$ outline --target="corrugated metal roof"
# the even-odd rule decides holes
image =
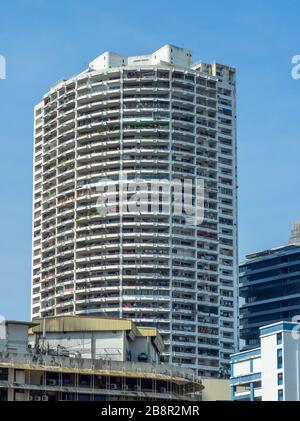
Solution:
[[[112,331],[125,331],[134,335],[135,336],[153,337],[156,345],[161,352],[164,346],[163,340],[157,328],[141,327],[137,327],[133,321],[126,319],[108,318],[88,316],[69,316],[50,317],[43,319],[33,319],[37,326],[33,326],[29,331],[33,333],[42,333],[45,326],[45,332],[81,332]]]
[[[85,316],[61,316],[57,317],[53,317],[42,319],[33,320],[38,323],[38,326],[32,328],[33,333],[39,333],[43,332],[43,326],[45,322],[45,328],[47,332],[62,332],[95,331],[129,331],[133,330],[136,334],[136,328],[134,324],[131,320],[121,319],[105,318]]]

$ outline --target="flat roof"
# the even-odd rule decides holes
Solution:
[[[267,258],[271,258],[272,257],[278,253],[283,253],[295,250],[300,247],[300,243],[297,243],[293,244],[288,244],[281,246],[276,247],[261,251],[245,255],[245,260],[240,263],[240,267],[250,263],[257,261],[262,260],[263,257]]]
[[[261,350],[260,346],[259,348],[255,348],[248,350],[243,351],[233,354],[230,355],[231,362],[232,361],[237,361],[245,359],[252,357],[260,356]]]
[[[96,331],[121,331],[134,330],[135,327],[133,322],[131,320],[112,318],[107,318],[91,316],[77,316],[68,315],[64,316],[56,316],[36,319],[36,326],[32,329],[34,333],[38,333],[43,332],[44,327],[47,332],[61,332]]]
[[[37,326],[38,323],[34,322],[23,321],[11,320],[5,320],[5,324],[8,325],[8,324],[19,325],[31,327]]]
[[[262,336],[267,335],[286,330],[287,331],[291,331],[299,326],[299,323],[294,322],[290,322],[282,321],[280,322],[278,322],[265,326],[259,328],[260,332],[260,336]]]

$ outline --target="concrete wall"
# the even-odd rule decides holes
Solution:
[[[110,359],[114,361],[129,361],[131,354],[131,361],[138,361],[138,357],[140,353],[146,353],[148,356],[148,363],[159,362],[159,356],[156,349],[153,345],[150,337],[135,337],[133,341],[128,338],[125,331],[105,331],[103,332],[86,332],[46,333],[46,337],[44,341],[41,334],[37,334],[37,340],[34,335],[30,335],[29,341],[32,347],[36,344],[46,348],[57,350],[58,345],[65,348],[72,356],[76,353],[80,352],[82,358]]]
[[[190,67],[192,63],[192,52],[189,50],[173,46],[168,44],[164,46],[158,50],[153,54],[154,58],[153,62],[159,63],[160,61],[164,61],[176,66],[183,67]]]
[[[300,401],[300,388],[299,384],[300,376],[300,340],[292,337],[291,331],[282,331],[282,344],[277,346],[277,335],[276,333],[261,337],[262,367],[262,382],[263,386],[262,395],[262,399],[268,401],[278,401],[278,390],[282,389],[284,393],[283,399],[286,401]],[[283,361],[283,365],[282,369],[278,369],[277,364],[277,350],[282,348]],[[283,385],[278,385],[278,373],[283,373]]]
[[[14,323],[7,323],[5,328],[6,332],[5,331],[6,337],[0,340],[0,352],[6,352],[18,353],[23,354],[27,352],[28,342],[28,325],[18,325]]]
[[[106,69],[114,67],[120,67],[126,64],[127,64],[127,58],[124,56],[110,52],[105,52],[98,57],[90,63],[90,68],[94,70],[99,70]]]
[[[259,358],[254,358],[253,361],[253,372],[256,373],[260,373],[262,369],[261,358],[262,357],[257,357]]]
[[[202,400],[205,401],[230,401],[231,399],[230,386],[230,380],[222,379],[202,379],[202,382],[204,386],[204,390],[202,392]]]
[[[246,360],[246,361],[237,362],[233,364],[233,376],[239,376],[248,375],[250,372],[250,360]]]
[[[151,342],[151,338],[149,337],[137,337],[135,341],[132,344],[131,348],[133,360],[138,361],[139,354],[143,353],[147,353],[148,358],[147,362],[149,363],[158,362],[159,358],[158,354],[157,354],[156,350]]]
[[[276,334],[272,334],[270,335],[261,337],[261,356],[262,374],[261,376],[263,388],[262,389],[262,401],[278,401],[278,391],[277,376],[278,372],[277,365],[277,347],[277,341]]]
[[[249,358],[249,359],[245,361],[235,362],[233,365],[233,376],[243,376],[248,375],[252,373],[260,373],[262,368],[261,359],[261,357],[258,357],[254,358]]]
[[[74,353],[80,351],[83,358],[91,358],[92,349],[91,344],[91,334],[88,332],[74,332],[70,333],[47,333],[45,340],[43,340],[42,335],[39,334],[38,343],[42,348],[43,344],[47,349],[48,345],[50,349],[57,349],[58,345],[65,348],[71,353]]]
[[[123,361],[124,355],[124,345],[123,332],[78,332],[56,333],[47,333],[45,341],[44,341],[41,334],[38,341],[41,347],[44,342],[45,346],[56,350],[59,344],[72,354],[79,352],[83,358],[109,358],[116,361]],[[29,340],[33,343],[33,337]]]
[[[283,332],[283,370],[284,392],[284,399],[287,401],[300,401],[300,389],[299,385],[300,375],[300,340],[292,337],[291,332]]]
[[[93,334],[94,350],[94,358],[108,358],[112,359],[116,361],[124,361],[126,358],[126,347],[124,342],[124,338],[125,332],[121,332],[96,332]]]
[[[170,64],[176,66],[187,68],[191,67],[192,61],[192,52],[189,50],[177,47],[167,44],[152,54],[148,55],[134,56],[129,57],[110,52],[106,52],[102,54],[90,63],[90,68],[94,70],[101,70],[116,67],[129,66],[150,65],[154,65],[158,64],[162,61]]]

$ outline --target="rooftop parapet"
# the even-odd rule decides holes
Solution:
[[[167,44],[158,50],[149,55],[133,56],[123,56],[109,51],[102,54],[92,61],[89,66],[90,70],[101,70],[116,67],[127,66],[125,67],[144,65],[155,65],[162,63],[186,68],[190,68],[192,64],[192,54],[191,50],[186,49]]]

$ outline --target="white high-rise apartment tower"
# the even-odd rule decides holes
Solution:
[[[235,69],[226,65],[198,63],[192,66],[192,52],[169,44],[150,55],[129,57],[107,52],[95,59],[85,71],[52,87],[35,108],[34,150],[33,245],[32,318],[65,314],[92,315],[129,318],[140,324],[159,327],[166,341],[165,360],[197,369],[200,376],[217,376],[222,365],[228,363],[230,354],[236,351],[237,343],[237,191],[236,168],[236,100]],[[204,221],[198,225],[190,223],[180,214],[162,209],[133,209],[126,212],[118,204],[105,214],[96,210],[96,202],[100,194],[96,184],[105,179],[116,180],[125,172],[128,180],[138,178],[148,183],[152,180],[190,179],[195,187],[196,179],[204,179]]]

